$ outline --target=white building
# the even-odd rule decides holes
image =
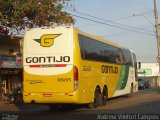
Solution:
[[[146,78],[152,81],[152,86],[158,87],[159,85],[160,87],[160,79],[159,68],[159,64],[157,63],[141,63],[141,68],[138,72],[138,77],[141,78]]]

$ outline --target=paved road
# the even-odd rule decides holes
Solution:
[[[99,106],[98,108],[94,109],[90,109],[86,108],[83,106],[78,106],[70,110],[62,111],[51,111],[47,106],[41,105],[31,105],[17,104],[16,107],[16,111],[14,112],[3,112],[1,118],[5,118],[7,116],[20,119],[24,119],[29,120],[33,119],[40,120],[44,120],[52,119],[50,120],[56,119],[56,120],[60,119],[69,120],[74,119],[72,120],[91,119],[119,119],[123,116],[118,116],[124,114],[126,115],[131,114],[133,115],[127,117],[130,117],[133,119],[139,118],[142,116],[138,116],[138,114],[142,114],[146,115],[155,114],[151,116],[154,119],[160,119],[160,116],[157,116],[158,114],[160,115],[160,89],[144,89],[146,90],[141,90],[138,92],[129,97],[123,96],[108,100],[107,104],[104,106]]]

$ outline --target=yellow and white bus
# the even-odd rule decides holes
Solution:
[[[48,104],[51,106],[65,104],[86,104],[90,107],[96,107],[99,105],[105,105],[108,98],[110,98],[135,92],[138,90],[137,77],[137,70],[136,59],[135,54],[128,49],[116,44],[102,38],[91,35],[81,31],[72,27],[60,26],[62,27],[42,28],[36,28],[29,30],[25,34],[24,38],[23,53],[23,70],[24,74],[23,89],[23,99],[25,103],[33,103]]]

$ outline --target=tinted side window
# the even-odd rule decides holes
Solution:
[[[93,39],[80,35],[79,36],[79,42],[81,51],[81,55],[82,59],[88,59],[90,60],[101,61],[115,63],[119,63],[119,64],[121,63],[120,54],[120,49],[110,45],[106,44],[102,42],[97,41]]]
[[[132,66],[133,65],[132,60],[131,52],[126,50],[122,50],[124,57],[125,61],[124,64],[127,65]]]

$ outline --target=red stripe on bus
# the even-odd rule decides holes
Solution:
[[[34,68],[38,68],[42,66],[40,65],[29,65],[29,67]]]
[[[29,65],[29,67],[34,68],[39,68],[52,67],[66,67],[68,65],[66,64],[49,64],[47,65]]]
[[[64,64],[55,64],[55,67],[66,67],[68,65]]]

